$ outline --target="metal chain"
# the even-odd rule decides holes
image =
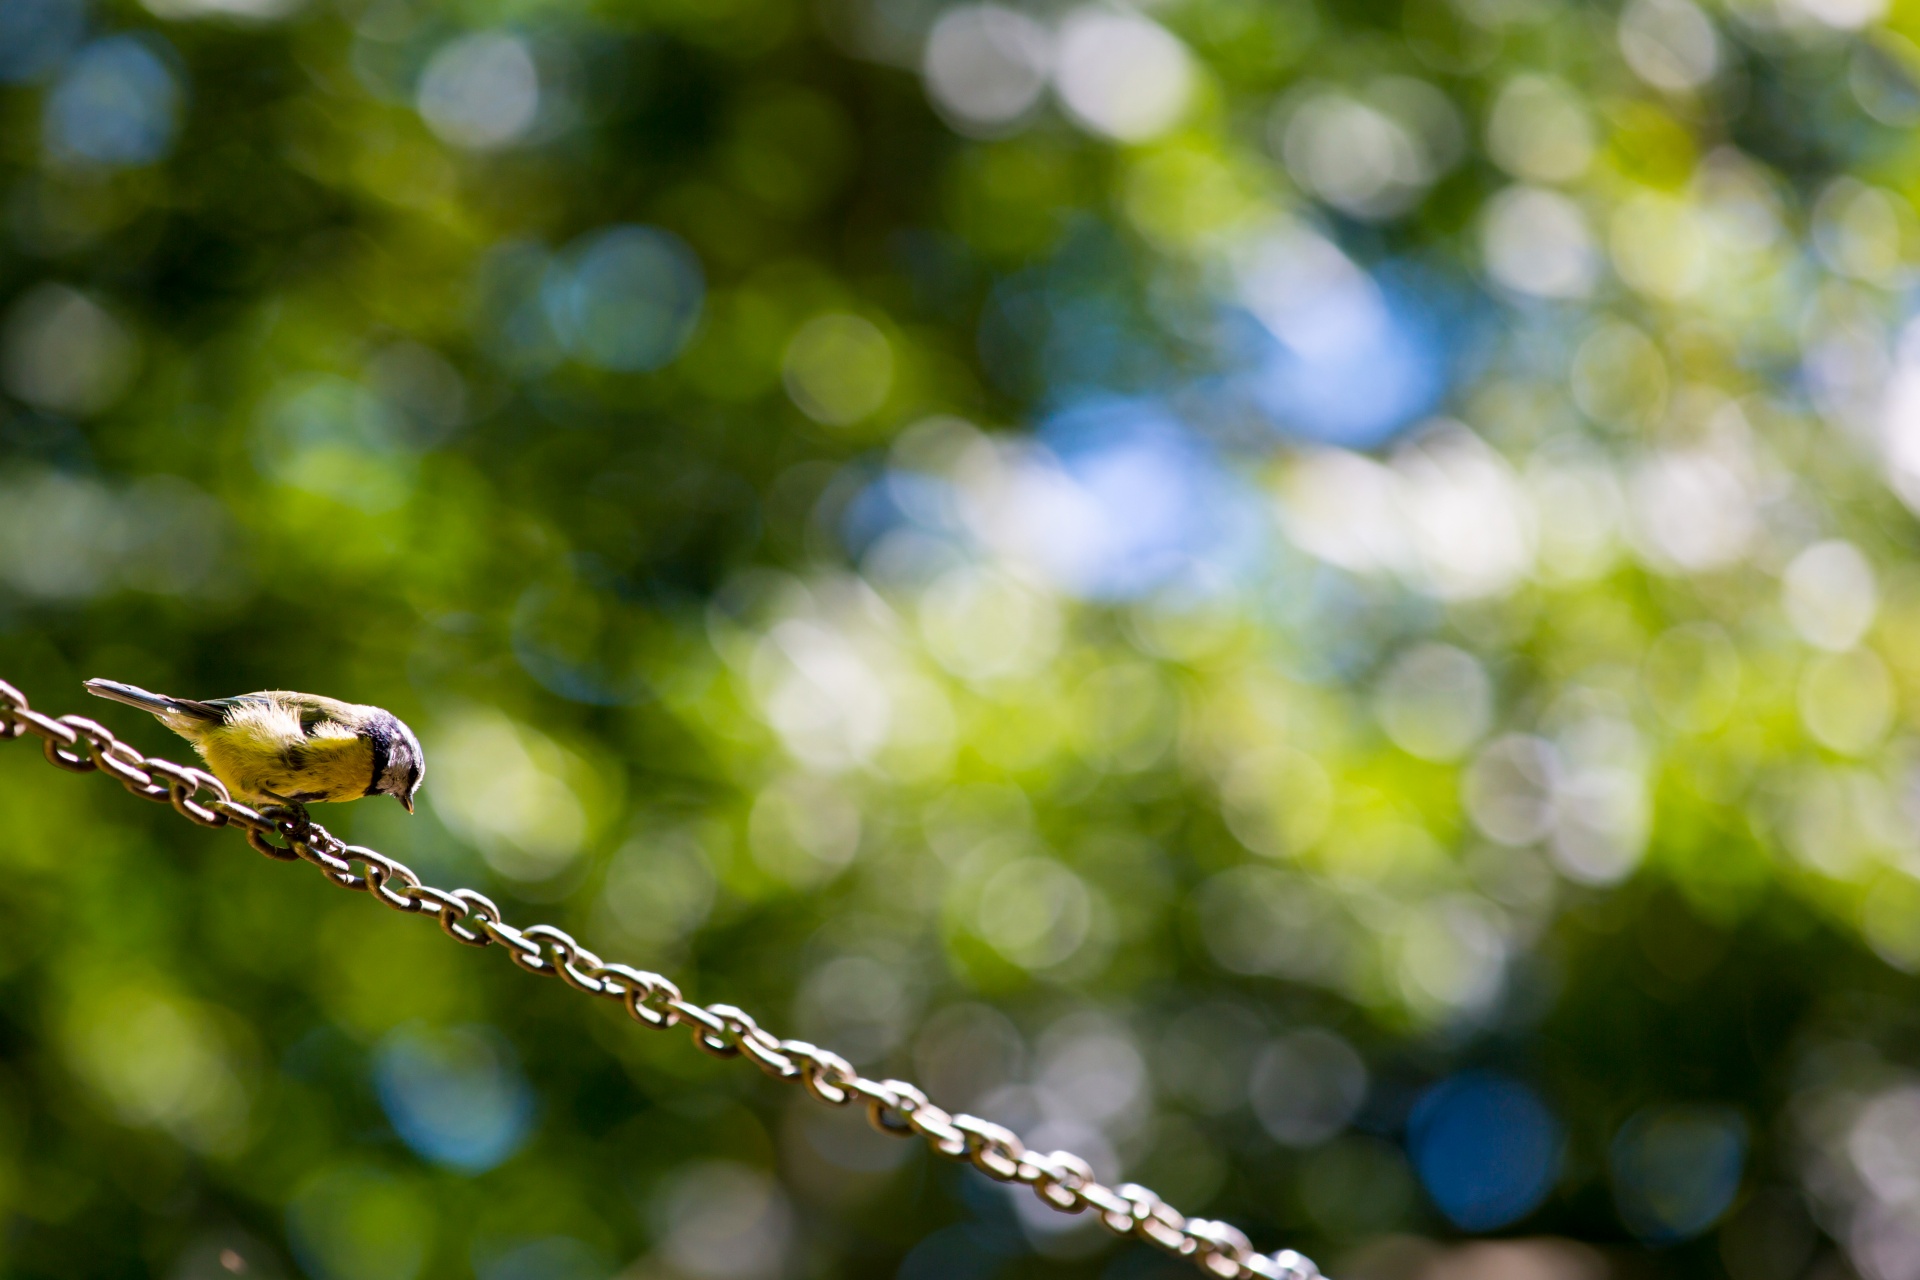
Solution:
[[[652,1030],[689,1027],[696,1047],[719,1058],[745,1057],[771,1078],[799,1083],[816,1099],[833,1107],[863,1102],[871,1125],[886,1135],[922,1138],[940,1156],[969,1163],[997,1182],[1027,1184],[1047,1206],[1069,1215],[1092,1208],[1098,1221],[1114,1235],[1137,1237],[1224,1280],[1316,1280],[1321,1274],[1311,1260],[1291,1250],[1257,1254],[1246,1235],[1226,1222],[1186,1217],[1145,1186],[1129,1183],[1110,1188],[1096,1180],[1088,1163],[1072,1153],[1030,1151],[1015,1133],[986,1119],[947,1113],[909,1082],[865,1079],[841,1056],[803,1041],[778,1038],[734,1005],[689,1003],[674,983],[658,974],[604,961],[563,931],[550,925],[511,926],[491,899],[471,889],[442,890],[423,884],[411,868],[372,849],[344,843],[300,812],[276,807],[258,810],[235,801],[220,780],[204,770],[142,755],[94,720],[75,715],[52,718],[31,709],[24,694],[0,680],[0,742],[34,734],[51,764],[72,772],[106,772],[135,795],[171,806],[190,821],[206,827],[239,826],[251,847],[271,859],[312,863],[336,886],[367,893],[399,912],[433,915],[450,938],[474,947],[503,946],[512,962],[529,973],[558,978],[576,991],[620,1002],[635,1020]]]

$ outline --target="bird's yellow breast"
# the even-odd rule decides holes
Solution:
[[[365,795],[373,776],[373,745],[344,726],[328,723],[315,726],[310,737],[294,708],[281,704],[235,707],[224,723],[202,727],[192,740],[214,774],[237,794],[256,799],[296,799],[304,801],[346,801]]]

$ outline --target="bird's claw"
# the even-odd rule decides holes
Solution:
[[[307,807],[299,801],[271,795],[269,797],[274,803],[263,808],[261,813],[281,825],[285,833],[297,839],[303,839],[311,831],[312,823]]]

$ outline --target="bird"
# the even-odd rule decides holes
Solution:
[[[385,709],[304,693],[274,690],[200,701],[159,694],[113,680],[89,679],[84,684],[90,694],[145,710],[194,746],[215,776],[237,797],[300,808],[309,802],[344,802],[375,795],[393,796],[411,813],[425,770],[424,754],[412,729]]]

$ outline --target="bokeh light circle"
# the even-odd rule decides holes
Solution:
[[[1437,1208],[1462,1230],[1481,1232],[1508,1226],[1529,1215],[1545,1198],[1559,1173],[1563,1141],[1561,1124],[1531,1088],[1511,1077],[1489,1072],[1467,1072],[1438,1083],[1421,1096],[1408,1122],[1409,1146],[1420,1181]]]
[[[618,372],[649,372],[670,363],[686,344],[700,319],[706,286],[697,256],[678,236],[651,226],[620,225],[590,234],[572,245],[549,272],[542,291],[547,314],[559,339],[576,357],[591,365]]]

